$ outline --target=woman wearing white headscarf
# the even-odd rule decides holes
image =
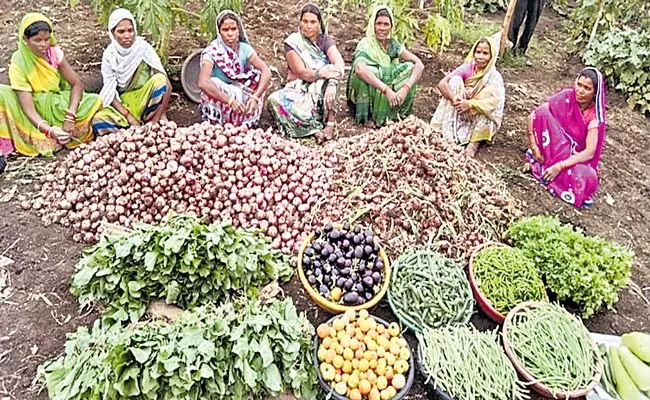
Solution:
[[[143,38],[137,35],[136,22],[130,11],[121,8],[114,11],[109,17],[108,32],[111,42],[103,54],[101,70],[103,79],[103,87],[100,94],[105,108],[93,117],[93,129],[96,135],[102,135],[134,125],[136,126],[148,122],[158,122],[166,109],[171,93],[171,86],[160,59],[151,45]]]
[[[201,56],[201,67],[198,84],[201,91],[201,109],[202,119],[213,124],[223,125],[228,123],[238,126],[244,125],[249,127],[256,126],[259,122],[263,105],[263,97],[269,85],[271,74],[269,67],[257,54],[250,44],[240,17],[232,11],[226,10],[219,14],[216,20],[217,38],[206,47]]]

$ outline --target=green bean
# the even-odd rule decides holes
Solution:
[[[507,337],[519,363],[534,377],[535,381],[543,384],[556,394],[560,392],[568,392],[583,389],[590,383],[597,371],[598,356],[588,336],[587,331],[582,322],[558,305],[541,303],[523,310],[514,315],[507,331]]]
[[[419,344],[419,349],[427,381],[432,379],[435,386],[439,387],[455,400],[517,400],[528,399],[527,391],[517,377],[516,371],[503,352],[499,344],[497,331],[480,332],[474,328],[462,326],[437,329],[428,329],[421,333],[416,334]]]
[[[430,251],[415,251],[401,254],[393,265],[393,271],[389,290],[391,306],[396,315],[408,325],[416,330],[420,331],[428,327],[436,328],[452,324],[463,324],[467,322],[473,312],[474,304],[471,290],[462,267],[436,252]]]
[[[495,309],[502,313],[506,314],[519,303],[527,301],[540,301],[546,299],[545,288],[541,276],[533,261],[528,258],[523,251],[516,248],[505,246],[490,246],[481,250],[474,259],[473,266],[474,276],[481,291]]]

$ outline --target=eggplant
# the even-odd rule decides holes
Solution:
[[[302,262],[303,266],[308,267],[310,267],[312,264],[312,260],[311,258],[307,256],[303,256]]]
[[[365,242],[367,245],[371,245],[374,244],[374,237],[373,235],[369,235],[365,237]]]
[[[351,241],[354,235],[353,233],[347,233],[344,238],[349,241]]]
[[[345,258],[348,259],[349,259],[353,258],[354,254],[354,252],[355,251],[351,250],[349,251],[345,254]]]
[[[374,272],[372,270],[368,269],[366,269],[364,273],[361,275],[365,278],[366,277],[371,277],[371,279]]]
[[[322,295],[327,296],[329,295],[329,289],[325,284],[321,284],[319,288],[319,291]]]
[[[333,230],[333,226],[332,223],[327,223],[324,228],[324,232],[327,233],[331,232]]]
[[[361,235],[354,235],[352,238],[352,243],[356,245],[360,244],[362,242],[363,238]]]
[[[333,268],[328,264],[327,264],[330,269],[330,274],[334,277],[338,277],[340,274],[338,270],[339,269]]]
[[[339,271],[341,275],[348,276],[350,275],[351,271],[351,269],[346,267],[347,268],[344,268]]]
[[[360,295],[364,294],[366,290],[365,289],[362,283],[356,283],[353,288],[352,290]]]
[[[343,225],[343,229],[347,231],[351,230],[350,229],[350,224],[349,222],[345,222]]]
[[[314,270],[314,274],[316,277],[320,277],[322,274],[322,269],[320,268],[315,268]]]
[[[314,241],[311,246],[315,252],[319,252],[321,251],[323,247],[321,242],[317,241]]]
[[[354,285],[354,280],[347,278],[344,284],[344,289],[347,291],[353,290],[352,289]]]
[[[332,281],[331,276],[327,274],[326,273],[323,277],[323,283],[327,285],[329,287],[331,285]]]
[[[317,259],[313,260],[312,261],[312,265],[314,268],[318,268],[322,267],[322,263],[321,260]]]
[[[363,249],[364,252],[366,256],[369,256],[373,254],[373,250],[372,246],[368,245],[365,245]]]
[[[341,236],[341,233],[337,230],[332,230],[328,235],[329,239],[335,241],[339,240]]]
[[[340,257],[336,260],[336,264],[340,267],[345,267],[345,265],[346,259],[344,257]]]
[[[316,277],[313,275],[309,275],[307,279],[311,286],[312,284],[312,286],[316,285],[317,281]]]
[[[345,294],[343,297],[343,302],[346,304],[351,304],[349,305],[357,304],[358,298],[359,300],[359,296],[358,294],[354,292],[352,292]]]
[[[340,288],[343,288],[345,283],[347,280],[347,279],[343,277],[339,277],[336,281],[336,286]]]
[[[330,256],[331,252],[327,247],[324,247],[321,251],[320,253],[322,258],[326,259]]]
[[[375,243],[373,246],[373,250],[377,253],[379,252],[380,248],[379,244]]]
[[[350,268],[352,265],[352,260],[348,258],[346,259],[345,260],[344,265],[346,268]]]
[[[350,245],[350,241],[348,239],[344,239],[341,244],[341,246],[340,246],[342,250],[347,251],[349,249]]]
[[[374,286],[374,281],[372,277],[373,276],[365,276],[362,281],[364,286],[367,288],[372,288],[373,284]]]
[[[331,264],[337,263],[336,262],[338,258],[337,255],[332,253],[333,254],[329,254],[329,258],[328,256],[327,261]]]
[[[382,262],[381,259],[379,259],[374,263],[373,268],[374,270],[379,272],[383,272],[384,268],[383,260]]]
[[[355,283],[358,282],[359,278],[359,275],[355,272],[351,272],[350,276],[350,280],[351,278]]]
[[[310,257],[312,257],[314,254],[314,248],[313,250],[312,246],[308,246],[305,250],[304,254]]]
[[[374,293],[370,292],[366,292],[365,295],[365,299],[366,301],[370,301],[374,296]]]
[[[362,230],[362,229],[361,225],[356,225],[354,229],[354,233],[356,234],[360,234]]]
[[[319,238],[322,234],[321,228],[317,227],[315,230],[315,237]]]
[[[375,284],[379,284],[380,283],[382,279],[382,275],[378,272],[377,273],[376,271],[372,273],[372,277]]]
[[[362,274],[366,272],[367,271],[369,271],[366,268],[365,263],[363,264],[359,263],[358,268],[358,272]]]
[[[362,246],[356,246],[354,250],[354,257],[358,258],[362,258],[364,254],[364,250]]]

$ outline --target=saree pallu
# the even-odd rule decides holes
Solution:
[[[167,91],[167,76],[161,73],[152,73],[151,69],[146,63],[142,62],[136,71],[130,84],[124,92],[120,93],[120,100],[122,104],[136,120],[145,123],[152,119],[163,102],[164,96]],[[128,128],[130,125],[126,117],[119,113],[114,107],[110,106],[98,112],[92,120],[92,124],[93,130],[97,136],[108,134],[118,130]]]
[[[28,156],[35,156],[39,155],[50,157],[63,146],[52,138],[48,138],[34,126],[22,110],[16,94],[12,88],[6,85],[0,85],[0,151],[4,154],[8,154],[15,150],[19,153]],[[35,92],[31,93],[36,111],[51,126],[62,127],[69,104],[70,90],[55,92]],[[90,122],[95,113],[102,108],[102,101],[98,95],[84,93],[78,106],[74,132],[72,134],[73,140],[66,144],[65,148],[73,148],[93,138]]]
[[[483,90],[490,91],[483,96],[479,93],[475,96],[477,100],[470,100],[470,104],[474,113],[459,114],[450,100],[442,98],[431,120],[432,129],[442,133],[443,137],[453,140],[462,145],[484,141],[491,142],[500,127],[505,103],[505,89],[502,78],[498,72],[494,72],[488,79]],[[449,81],[449,86],[457,97],[461,97],[466,89],[463,80],[460,76],[453,76]],[[488,96],[493,98],[485,101]]]
[[[288,83],[284,88],[270,94],[268,101],[268,109],[273,118],[274,125],[284,136],[298,138],[310,136],[322,130],[326,123],[328,116],[328,111],[324,103],[324,95],[327,88],[328,80],[323,79],[310,83],[298,79]],[[337,91],[336,98],[338,98],[339,87],[337,83]]]
[[[355,73],[353,68],[350,74],[347,91],[348,95],[348,107],[357,124],[363,124],[371,120],[378,126],[382,126],[388,120],[394,120],[407,117],[411,112],[415,96],[417,85],[413,85],[402,104],[396,107],[391,107],[386,96],[377,89],[365,82]],[[367,67],[373,74],[394,91],[400,90],[408,81],[415,65],[409,61],[403,63],[391,64],[385,67],[378,67],[367,65]]]
[[[593,205],[593,196],[598,187],[599,179],[597,168],[604,141],[604,124],[599,125],[599,139],[595,156],[589,162],[579,163],[564,170],[558,174],[556,178],[549,182],[544,181],[543,176],[545,169],[572,156],[585,149],[588,130],[576,100],[574,89],[565,89],[549,99],[548,103],[543,104],[534,111],[533,122],[533,129],[537,145],[544,157],[543,164],[534,159],[532,151],[527,151],[527,161],[531,164],[532,172],[536,179],[548,189],[551,194],[576,207],[588,207]]]
[[[259,123],[263,107],[263,100],[261,99],[257,102],[257,106],[252,114],[246,114],[240,113],[231,108],[227,103],[223,103],[203,92],[201,93],[201,103],[200,107],[202,120],[219,125],[231,124],[237,126],[256,127]],[[234,83],[229,84],[224,82],[218,78],[211,78],[213,82],[220,90],[230,97],[245,105],[253,92],[252,90]]]

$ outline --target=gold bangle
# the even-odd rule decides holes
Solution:
[[[234,101],[232,97],[231,96],[228,100],[227,105],[228,103],[228,106],[232,107],[232,105],[233,101]]]

